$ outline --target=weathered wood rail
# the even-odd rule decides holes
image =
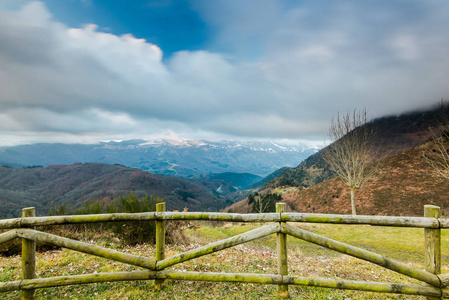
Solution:
[[[288,285],[301,285],[330,288],[426,296],[430,299],[440,299],[449,297],[449,274],[441,274],[441,229],[449,228],[449,221],[440,217],[440,207],[425,205],[424,217],[349,216],[345,215],[290,213],[285,212],[285,204],[277,203],[276,213],[256,214],[165,212],[165,203],[157,204],[156,212],[131,214],[125,213],[90,215],[34,217],[34,208],[23,209],[22,218],[0,220],[0,229],[12,229],[0,235],[0,244],[16,238],[22,238],[22,279],[18,281],[0,283],[0,292],[4,292],[22,290],[22,299],[34,299],[34,289],[91,283],[139,280],[155,280],[155,288],[163,289],[165,280],[177,280],[274,284],[279,286],[279,297],[288,298]],[[288,224],[287,222],[325,223],[336,224],[361,224],[377,226],[391,226],[424,228],[425,242],[425,270],[418,269],[381,255],[318,235]],[[357,281],[288,276],[287,239],[288,235],[364,260],[423,282],[425,284],[398,284],[394,283]],[[155,259],[129,254],[35,230],[35,226],[125,221],[136,221],[151,220],[156,221],[156,252]],[[185,272],[165,269],[186,261],[267,236],[273,234],[277,234],[278,274],[219,273],[205,272]],[[99,273],[83,275],[63,276],[48,278],[35,278],[35,242],[42,242],[144,268],[144,271]],[[270,223],[256,229],[219,241],[167,258],[165,256],[165,220],[195,220]]]

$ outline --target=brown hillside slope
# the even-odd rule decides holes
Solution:
[[[435,176],[433,170],[426,164],[422,158],[423,151],[429,151],[429,142],[422,145],[386,158],[382,159],[383,166],[381,172],[360,189],[356,191],[356,205],[357,213],[361,215],[386,215],[409,216],[422,216],[424,204],[440,205],[445,216],[449,211],[449,181]],[[326,213],[351,214],[350,198],[349,191],[341,180],[334,178],[308,188],[303,189],[283,196],[284,200],[294,211],[312,213]]]
[[[38,215],[48,214],[49,209],[64,205],[68,207],[71,212],[75,210],[91,200],[102,199],[107,202],[116,197],[134,192],[137,196],[152,195],[163,198],[167,204],[167,210],[182,210],[186,207],[191,211],[216,211],[226,206],[226,198],[216,194],[215,190],[219,187],[213,185],[226,184],[219,182],[207,182],[197,179],[189,179],[153,174],[134,168],[129,168],[119,165],[112,165],[97,163],[77,163],[70,165],[52,165],[46,168],[39,167],[27,168],[10,168],[0,167],[0,218],[19,217],[22,208],[31,206],[35,207]]]
[[[430,136],[428,128],[438,126],[443,112],[439,106],[428,111],[406,113],[399,116],[393,116],[376,119],[366,126],[374,126],[378,141],[375,143],[381,145],[381,149],[382,157],[387,157],[420,145],[426,141]],[[311,156],[302,162],[295,168],[287,168],[278,176],[266,184],[263,188],[273,188],[283,186],[310,187],[333,177],[335,173],[331,171],[328,165],[323,159],[321,151]],[[446,112],[445,117],[449,120],[449,107],[446,106]]]

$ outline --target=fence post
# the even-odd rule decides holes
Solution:
[[[277,245],[278,267],[278,275],[288,275],[287,249],[287,235],[283,233],[277,233]],[[283,284],[278,287],[278,294],[280,298],[289,298],[288,285]],[[286,203],[276,203],[276,212],[280,214],[286,211]]]
[[[156,261],[159,261],[165,259],[165,221],[163,220],[156,220]],[[157,204],[156,205],[156,212],[165,212],[166,210],[166,204],[164,203],[159,203]],[[163,288],[164,283],[164,279],[156,279],[155,282],[155,288],[159,290]]]
[[[424,228],[425,242],[425,270],[436,275],[441,273],[441,228],[434,229]],[[432,205],[424,205],[424,217],[437,218],[441,218],[441,212],[440,207]],[[439,299],[443,299],[438,297],[426,297],[430,300]]]
[[[34,241],[22,238],[22,279],[35,279],[35,252],[36,246]],[[34,295],[35,291],[34,289],[30,289],[26,290],[21,290],[21,300],[30,300],[34,299]],[[32,207],[22,209],[22,218],[29,217],[35,217],[35,209],[36,208]]]

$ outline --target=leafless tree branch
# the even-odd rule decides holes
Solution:
[[[430,143],[430,151],[423,151],[423,158],[428,164],[435,172],[439,176],[446,179],[449,179],[449,151],[448,147],[449,139],[449,121],[447,117],[447,110],[448,104],[441,100],[440,107],[440,122],[435,128],[429,127],[429,131],[432,139]]]
[[[367,117],[366,109],[360,112],[355,110],[351,113],[349,112],[343,115],[337,114],[337,117],[333,119],[329,131],[329,136],[334,143],[323,150],[323,157],[330,167],[338,176],[351,189],[351,197],[352,215],[356,214],[354,199],[354,190],[362,187],[367,180],[377,173],[380,168],[380,164],[372,165],[368,166],[371,157],[375,156],[380,150],[380,145],[374,145],[375,140],[375,132],[374,127],[370,125],[370,121]]]

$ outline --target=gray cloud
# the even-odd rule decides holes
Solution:
[[[131,35],[118,36],[100,31],[93,25],[72,29],[53,20],[51,14],[41,2],[31,2],[15,12],[0,10],[0,136],[0,144],[31,141],[30,136],[41,136],[43,140],[59,139],[66,141],[76,138],[80,140],[131,138],[177,132],[182,135],[228,137],[304,138],[309,136],[326,134],[329,121],[336,112],[366,107],[374,116],[398,113],[430,105],[449,94],[449,59],[447,55],[449,40],[446,30],[449,25],[449,4],[445,1],[410,1],[402,5],[388,1],[333,2],[305,1],[299,6],[284,6],[285,2],[265,0],[255,1],[199,1],[194,6],[215,31],[216,35],[206,51],[182,51],[163,61],[163,49]]]
[[[448,36],[444,33],[449,24],[449,4],[444,1],[408,1],[404,3],[385,1],[302,1],[300,7],[283,7],[286,2],[265,0],[262,6],[247,0],[246,4],[258,10],[241,8],[241,1],[218,1],[219,5],[208,3],[207,7],[197,4],[205,17],[217,27],[217,45],[227,44],[229,53],[240,51],[250,54],[254,44],[259,45],[258,61],[266,66],[267,76],[280,84],[284,98],[282,102],[306,111],[311,115],[317,112],[314,105],[327,106],[326,112],[365,106],[376,115],[399,112],[429,103],[448,95],[448,60],[443,50],[449,47]]]

